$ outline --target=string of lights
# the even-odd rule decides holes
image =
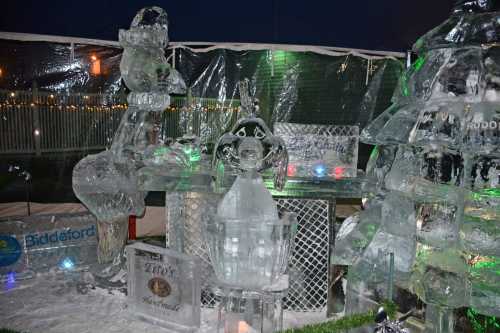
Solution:
[[[109,100],[109,96],[100,94],[88,95],[75,95],[69,96],[67,95],[41,94],[34,99],[31,92],[11,92],[7,93],[0,93],[0,108],[21,108],[29,106],[32,107],[48,107],[49,109],[72,110],[100,111],[113,110],[123,110],[128,108],[128,103],[96,103],[96,101]],[[196,111],[211,112],[238,112],[241,107],[230,104],[229,106],[221,103],[213,103],[213,99],[198,99],[201,101],[186,105],[187,98],[177,98],[171,106],[166,108],[165,112],[192,112]],[[208,106],[204,106],[204,104],[212,104]],[[72,100],[69,104],[67,100]]]

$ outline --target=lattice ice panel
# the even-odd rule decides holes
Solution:
[[[285,302],[285,307],[295,311],[321,311],[325,309],[327,305],[328,293],[328,268],[329,238],[329,218],[328,201],[324,200],[289,199],[279,199],[277,201],[280,211],[286,211],[298,214],[298,230],[295,239],[295,248],[289,264],[290,280],[290,285],[289,294]]]
[[[204,240],[202,232],[203,228],[203,219],[211,214],[215,214],[218,200],[218,198],[212,194],[196,193],[192,192],[186,193],[180,193],[167,193],[166,197],[167,217],[166,229],[167,239],[167,247],[192,255],[200,257],[202,266],[201,272],[202,290],[202,305],[209,307],[214,307],[217,303],[216,298],[210,290],[210,283],[214,273],[209,258],[208,250]]]

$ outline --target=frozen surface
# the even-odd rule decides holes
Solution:
[[[63,333],[97,332],[110,333],[136,333],[141,332],[156,333],[166,333],[165,329],[134,318],[130,313],[126,303],[126,296],[119,293],[114,294],[102,289],[89,290],[86,294],[82,294],[77,291],[78,276],[70,276],[53,273],[40,276],[32,280],[2,285],[0,292],[0,321],[2,325],[9,328],[32,333],[44,332]],[[285,327],[299,327],[311,323],[320,322],[326,320],[326,313],[297,313],[285,311],[284,319]],[[199,333],[214,333],[217,315],[213,309],[202,309],[202,324]]]

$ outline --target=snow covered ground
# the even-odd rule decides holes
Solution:
[[[78,293],[77,288],[78,274],[65,274],[52,272],[40,275],[31,280],[2,282],[0,293],[0,326],[32,333],[42,332],[67,333],[93,333],[97,332],[108,333],[140,333],[144,332],[153,333],[166,333],[165,329],[150,324],[135,318],[131,312],[127,309],[126,296],[120,293],[112,293],[103,289],[94,289],[86,294]],[[305,313],[285,312],[284,319],[285,327],[295,327],[326,320],[326,313]],[[198,333],[214,333],[217,315],[215,311],[210,309],[202,309],[202,326]]]

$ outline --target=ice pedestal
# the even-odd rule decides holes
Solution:
[[[280,332],[283,328],[283,300],[286,295],[288,284],[287,277],[284,277],[284,281],[276,286],[277,290],[272,290],[256,292],[251,292],[229,288],[215,288],[214,293],[222,299],[218,306],[218,318],[217,333],[245,333],[268,332]]]
[[[122,217],[124,218],[119,218],[113,221],[97,221],[98,241],[98,262],[103,264],[112,262],[119,257],[124,246],[125,246],[128,239],[128,217]]]

